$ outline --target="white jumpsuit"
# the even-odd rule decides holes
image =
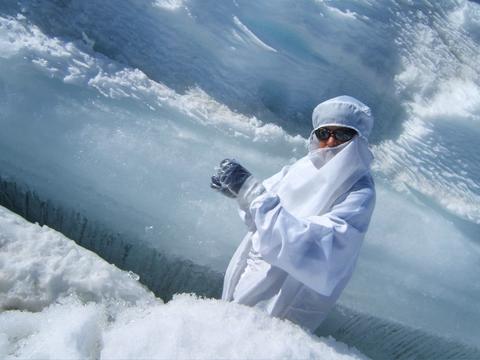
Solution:
[[[251,178],[239,193],[240,213],[249,230],[233,256],[226,271],[222,299],[259,308],[273,316],[290,320],[312,331],[318,327],[333,306],[352,275],[375,203],[374,185],[369,169],[372,157],[368,149],[368,143],[362,133],[366,122],[358,116],[352,116],[341,124],[357,129],[360,134],[329,157],[327,152],[314,150],[308,155],[261,183]],[[343,104],[358,113],[359,106],[347,97],[339,97],[334,105]],[[333,124],[331,118],[324,119],[314,116],[314,129],[323,123]],[[345,113],[345,107],[339,109]]]

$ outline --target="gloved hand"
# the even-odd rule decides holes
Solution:
[[[232,198],[236,198],[242,186],[245,182],[251,175],[251,173],[233,159],[225,159],[219,164],[221,165],[217,168],[217,173],[211,177],[211,182],[210,187],[220,192],[226,196]]]

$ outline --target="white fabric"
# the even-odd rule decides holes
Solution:
[[[313,129],[330,125],[335,126],[341,126],[353,128],[363,137],[367,140],[373,127],[374,120],[370,108],[356,99],[349,96],[340,96],[321,103],[314,110],[312,116]]]
[[[313,117],[314,128],[325,119],[329,124],[353,127],[360,135],[340,147],[316,150],[313,146],[308,155],[263,182],[263,186],[252,177],[240,192],[241,214],[250,230],[235,253],[226,272],[222,299],[260,308],[274,316],[288,319],[313,331],[320,324],[339,296],[352,274],[373,209],[375,200],[374,186],[369,171],[372,156],[366,138],[360,129],[370,132],[372,123],[367,127],[365,105],[360,106],[357,100],[348,103],[348,97],[342,97],[341,102],[331,100],[316,107]],[[329,115],[323,118],[317,109]]]
[[[335,156],[337,154],[350,143],[344,143],[335,147],[331,147],[319,148],[319,142],[316,136],[311,138],[308,156],[315,167],[319,169]],[[312,146],[315,142],[316,146]]]
[[[308,155],[296,162],[282,180],[276,184],[271,186],[271,191],[275,192],[280,198],[284,207],[295,216],[302,217],[321,214],[330,209],[336,199],[347,191],[363,176],[369,172],[369,168],[373,157],[368,147],[367,141],[363,138],[356,136],[348,143],[341,145],[341,150],[330,160],[322,155],[326,152],[332,151],[336,148],[324,148],[311,151]]]

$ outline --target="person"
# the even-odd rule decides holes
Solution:
[[[256,307],[275,317],[292,321],[311,331],[315,330],[325,318],[345,287],[353,272],[375,203],[375,187],[369,168],[373,157],[368,146],[368,138],[373,126],[373,118],[369,107],[350,96],[340,96],[321,103],[314,109],[312,117],[313,129],[309,138],[309,150],[306,156],[262,182],[253,177],[250,172],[234,160],[226,159],[222,161],[211,181],[212,188],[229,197],[237,199],[241,216],[248,228],[248,232],[234,254],[226,271],[222,296],[224,300]]]

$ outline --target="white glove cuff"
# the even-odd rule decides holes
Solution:
[[[258,181],[254,176],[250,176],[244,183],[240,189],[237,198],[239,205],[242,210],[247,211],[249,207],[251,202],[257,197],[266,191],[266,190],[261,181]]]

